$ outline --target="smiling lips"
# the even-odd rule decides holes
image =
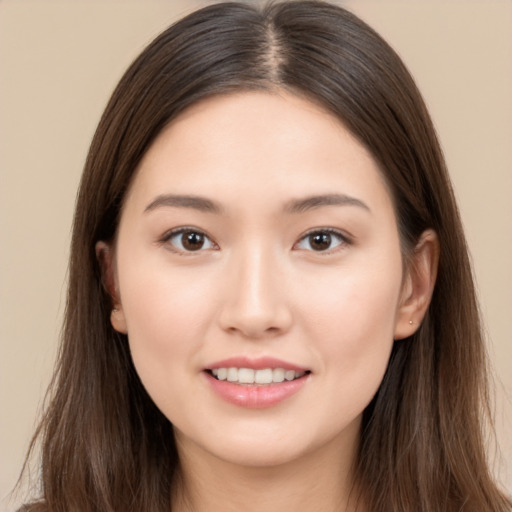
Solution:
[[[204,372],[212,389],[224,400],[235,405],[248,408],[265,408],[274,406],[290,397],[300,390],[307,381],[311,371],[271,358],[262,358],[255,360],[244,358],[233,358],[228,360],[217,362]]]

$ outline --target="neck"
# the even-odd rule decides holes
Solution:
[[[314,510],[318,512],[361,512],[362,508],[357,506],[358,490],[354,484],[353,467],[356,455],[357,443],[349,445],[341,439],[336,439],[323,447],[292,461],[273,466],[257,467],[234,464],[207,453],[196,445],[192,445],[177,440],[178,449],[180,456],[180,472],[175,485],[176,492],[173,502],[173,512],[250,512],[265,510],[267,512],[281,512],[285,510]]]

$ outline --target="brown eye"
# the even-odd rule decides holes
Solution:
[[[182,244],[185,249],[189,251],[195,251],[200,249],[204,246],[205,238],[203,234],[195,232],[186,232],[182,234]]]
[[[189,229],[180,229],[169,234],[164,241],[168,242],[172,247],[175,250],[179,252],[195,252],[215,248],[215,244],[205,234],[200,231]]]
[[[316,251],[323,251],[328,250],[331,246],[332,238],[330,233],[316,233],[309,236],[309,243],[311,248]]]
[[[309,232],[311,233],[305,235],[294,247],[298,249],[319,252],[326,252],[334,250],[342,246],[350,244],[350,240],[342,233],[331,229],[320,229],[320,230]]]

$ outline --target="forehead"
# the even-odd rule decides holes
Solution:
[[[137,170],[127,201],[135,195],[148,197],[163,193],[194,193],[229,201],[261,194],[270,200],[283,201],[287,198],[309,194],[338,192],[353,195],[373,195],[381,202],[390,200],[383,177],[370,153],[360,144],[336,117],[312,102],[289,93],[245,92],[208,98],[195,104],[182,113],[163,130],[145,154]]]

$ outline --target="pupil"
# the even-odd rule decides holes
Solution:
[[[204,237],[202,234],[194,232],[184,233],[183,242],[183,246],[188,250],[192,251],[201,249],[204,244]]]
[[[312,248],[319,251],[324,250],[329,248],[331,244],[331,235],[328,233],[316,233],[318,234],[311,235],[310,242]]]

